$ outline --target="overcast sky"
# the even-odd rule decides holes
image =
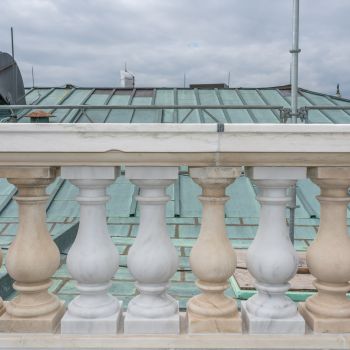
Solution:
[[[34,67],[36,86],[59,86],[69,83],[80,86],[120,86],[119,71],[127,60],[128,69],[136,74],[136,86],[182,86],[184,71],[187,77],[187,83],[227,82],[228,72],[231,72],[231,86],[256,87],[280,85],[289,83],[292,12],[292,0],[1,0],[0,51],[10,52],[10,26],[15,28],[15,55],[27,87],[31,85],[31,68]],[[300,71],[300,86],[321,92],[333,94],[339,81],[344,96],[350,97],[350,0],[301,0]]]

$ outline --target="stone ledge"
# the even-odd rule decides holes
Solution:
[[[315,350],[322,349],[338,350],[350,348],[350,333],[346,334],[312,334],[308,329],[306,335],[273,335],[269,334],[263,335],[233,334],[188,334],[184,326],[185,314],[181,312],[181,319],[182,325],[180,335],[129,335],[125,334],[107,335],[80,335],[42,334],[0,333],[0,349],[84,349],[88,350],[111,349],[140,349],[144,350],[149,349],[193,349],[193,348],[205,350],[214,349],[240,349],[244,350],[253,349],[263,349],[268,350],[273,349],[280,350],[311,349]]]
[[[350,345],[350,334],[342,335],[319,334],[315,335],[310,334],[301,336],[285,335],[249,335],[245,334],[241,335],[237,334],[189,335],[182,334],[178,336],[164,335],[155,336],[151,335],[138,336],[132,335],[116,335],[105,336],[89,335],[83,336],[79,335],[41,334],[4,334],[0,334],[0,349],[79,349],[141,349],[189,349],[193,348],[202,349],[284,349],[349,349]]]

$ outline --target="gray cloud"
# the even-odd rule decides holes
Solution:
[[[10,52],[9,28],[14,25],[15,31],[16,57],[27,85],[31,85],[31,67],[34,66],[37,85],[61,85],[68,83],[84,86],[119,86],[119,71],[127,60],[129,69],[135,73],[138,86],[181,86],[183,82],[183,73],[186,72],[188,82],[224,82],[231,71],[231,86],[269,86],[289,83],[290,49],[291,43],[291,14],[292,0],[101,0],[2,0],[2,20],[0,24],[0,50]],[[350,97],[350,27],[348,23],[350,4],[349,0],[301,0],[301,29],[300,86],[326,93],[334,93],[337,81],[341,84],[344,95]]]

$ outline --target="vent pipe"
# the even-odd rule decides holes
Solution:
[[[340,85],[338,82],[336,92],[336,97],[341,98],[342,96],[340,90]]]
[[[24,117],[29,117],[31,123],[49,123],[49,118],[53,116],[49,113],[45,111],[41,110],[36,110],[28,114]]]

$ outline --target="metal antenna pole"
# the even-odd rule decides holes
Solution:
[[[293,37],[292,50],[289,51],[292,55],[292,65],[291,74],[292,72],[291,91],[292,99],[291,103],[292,113],[292,119],[293,123],[297,123],[298,101],[298,56],[301,50],[299,48],[299,0],[293,0]]]
[[[13,60],[14,58],[14,42],[13,31],[13,27],[11,27],[11,41],[12,55]]]
[[[32,85],[33,89],[35,85],[34,76],[34,69],[32,65]]]
[[[293,0],[293,21],[292,30],[293,34],[292,45],[292,49],[289,51],[292,55],[291,80],[291,101],[292,119],[292,123],[297,123],[298,107],[298,56],[301,50],[299,48],[299,0]],[[295,212],[296,206],[296,185],[293,185],[291,188],[290,219],[289,222],[289,233],[292,243],[294,243]]]

